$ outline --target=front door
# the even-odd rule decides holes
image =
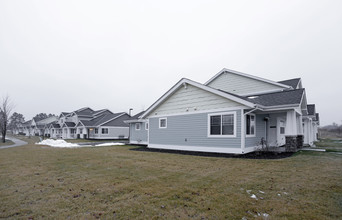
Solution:
[[[285,118],[282,117],[278,117],[277,120],[277,145],[280,146],[281,146],[285,145],[286,141],[285,136],[285,129],[286,123]]]

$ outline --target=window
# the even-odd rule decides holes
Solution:
[[[246,115],[246,135],[249,136],[255,136],[255,124],[256,116],[253,114],[250,114]]]
[[[140,123],[136,123],[135,126],[135,130],[140,130],[141,124]]]
[[[208,135],[211,136],[228,136],[232,137],[235,136],[236,124],[235,120],[236,116],[236,112],[231,112],[233,113],[212,114],[208,115],[209,117],[209,128]]]
[[[159,128],[167,128],[167,118],[160,118],[159,121]]]
[[[80,128],[79,130],[79,134],[82,134],[83,132],[83,128]]]
[[[71,129],[70,132],[71,134],[75,134],[76,132],[76,130],[75,129]]]
[[[147,121],[145,124],[145,130],[148,130],[149,128],[149,123]]]
[[[98,134],[98,128],[95,128],[95,132],[94,130],[95,134]]]
[[[108,134],[108,128],[102,128],[102,134]]]
[[[285,134],[285,121],[284,120],[280,120],[279,124],[280,122],[280,127],[279,125],[280,129],[280,134]]]

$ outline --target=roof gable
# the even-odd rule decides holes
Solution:
[[[188,79],[182,79],[160,98],[146,110],[146,112],[140,117],[143,118],[152,115],[170,114],[179,113],[185,113],[191,111],[209,110],[210,109],[226,108],[234,106],[243,106],[254,107],[254,104],[241,98],[235,96],[201,84]]]
[[[227,69],[223,69],[217,74],[204,84],[217,89],[219,89],[228,92],[244,96],[245,95],[260,94],[272,92],[281,91],[285,89],[290,89],[291,87],[287,85],[276,82],[266,79],[239,72],[232,70]]]

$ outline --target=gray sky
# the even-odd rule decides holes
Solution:
[[[337,0],[305,1],[296,0],[274,1],[184,1],[58,1],[0,0],[0,96],[8,95],[16,106],[15,111],[22,113],[28,119],[41,112],[58,114],[62,111],[71,111],[87,106],[96,109],[107,108],[115,112],[126,111],[133,107],[135,113],[147,108],[179,80],[184,77],[203,83],[223,68],[231,69],[276,81],[301,77],[307,93],[308,103],[315,103],[317,111],[321,113],[321,124],[342,123],[342,101],[340,97],[342,93],[342,1]]]

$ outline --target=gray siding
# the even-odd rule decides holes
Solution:
[[[187,115],[171,116],[167,117],[167,128],[159,128],[159,118],[150,118],[150,125],[149,144],[168,145],[189,146],[208,147],[231,148],[241,148],[241,109],[236,111],[236,120],[237,124],[236,133],[236,137],[228,138],[230,137],[208,137],[208,113],[189,114]]]
[[[95,134],[95,129],[90,132],[90,138],[97,139],[121,139],[122,137],[127,138],[128,138],[129,134],[129,128],[127,127],[101,127],[101,125],[98,129],[98,134]],[[108,134],[102,134],[102,128],[108,128]]]
[[[140,124],[141,124],[140,130],[136,130],[135,128],[135,124],[137,123],[131,123],[130,126],[130,143],[132,143],[139,144],[139,143],[143,144],[147,143],[148,139],[148,130],[145,129],[145,122],[141,122]]]
[[[154,111],[150,115],[152,116],[156,114],[160,115],[169,114],[191,112],[205,110],[234,107],[241,106],[241,104],[211,93],[190,85],[188,85],[187,88],[181,87],[170,97],[166,100]]]
[[[282,89],[282,87],[254,79],[243,76],[238,75],[231,73],[224,73],[207,85],[214,88],[219,89],[236,94],[241,95],[243,94],[258,93],[265,91],[267,91],[277,89]]]
[[[266,125],[264,119],[264,118],[269,115],[256,115],[256,136],[254,137],[246,137],[245,142],[245,144],[246,148],[255,146],[260,145],[261,141],[261,138],[264,138],[266,141]]]

